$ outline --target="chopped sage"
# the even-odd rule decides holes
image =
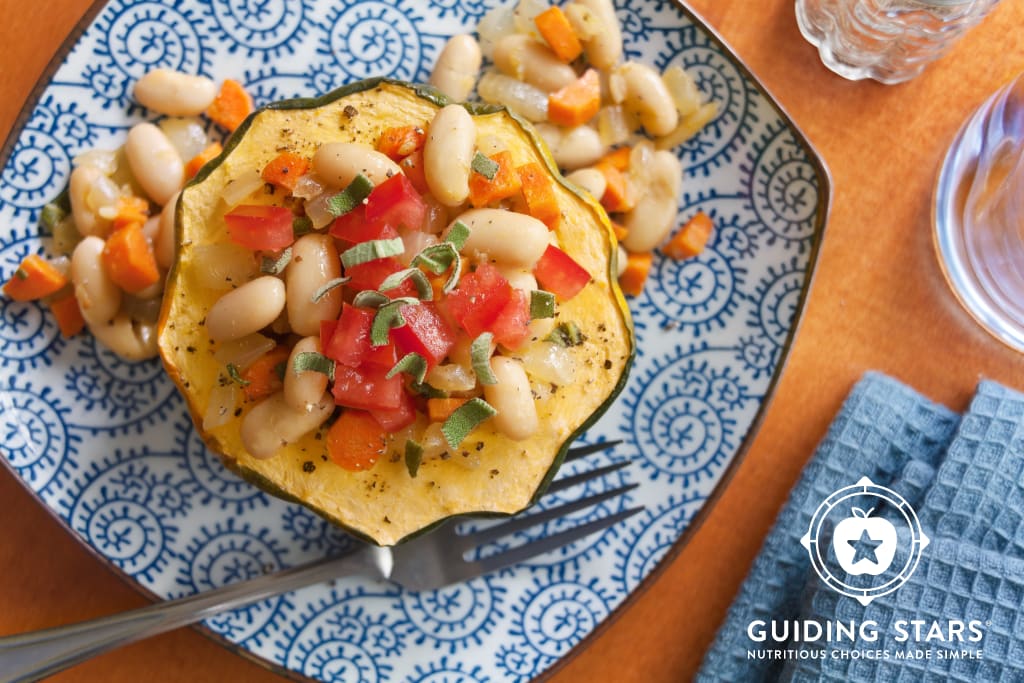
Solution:
[[[29,276],[27,271],[23,268],[19,266],[14,273],[15,277],[20,280],[27,280]]]
[[[327,202],[327,209],[330,214],[337,217],[347,214],[361,204],[369,195],[373,189],[374,185],[366,176],[360,173],[351,182],[345,189],[330,198]]]
[[[272,275],[280,274],[292,260],[292,247],[286,247],[277,258],[266,256],[262,257],[260,269],[261,273]]]
[[[412,376],[414,384],[423,384],[428,367],[426,359],[418,353],[411,352],[406,354],[400,359],[396,363],[388,372],[385,377],[389,379],[400,373],[404,373]]]
[[[469,236],[470,230],[468,226],[461,221],[456,220],[449,231],[445,241],[450,243],[454,246],[456,250],[461,250]]]
[[[350,281],[350,278],[344,277],[340,277],[330,280],[316,290],[311,297],[312,303],[317,303],[328,293],[334,289],[343,285]]]
[[[433,289],[429,281],[423,271],[418,268],[408,268],[396,272],[385,278],[378,288],[381,292],[397,288],[402,285],[405,281],[411,279],[417,291],[418,296],[422,300],[428,301],[433,299]]]
[[[554,317],[555,313],[555,297],[553,293],[542,290],[532,290],[530,300],[530,315],[531,319],[541,319]]]
[[[434,274],[441,274],[451,269],[450,274],[442,289],[446,294],[451,292],[457,285],[461,274],[462,267],[460,254],[454,244],[449,242],[444,242],[425,248],[413,258],[411,265],[415,267],[422,266]]]
[[[442,433],[451,448],[457,448],[461,443],[478,425],[497,414],[497,410],[481,398],[472,398],[458,408],[446,419],[441,428]]]
[[[315,231],[312,220],[305,216],[298,216],[293,219],[293,233],[296,238]]]
[[[492,385],[497,384],[497,379],[493,372],[490,361],[492,351],[491,346],[493,339],[493,334],[489,332],[484,332],[474,339],[471,345],[470,350],[471,362],[473,370],[480,384],[485,385]]]
[[[587,339],[575,322],[568,322],[559,324],[544,340],[566,347],[570,347],[582,344]]]
[[[48,233],[52,233],[58,223],[68,214],[62,207],[55,203],[51,202],[43,206],[40,215],[40,224]]]
[[[357,244],[340,254],[343,267],[348,268],[382,258],[400,255],[404,252],[404,245],[401,238],[371,240]]]
[[[416,478],[423,456],[423,447],[413,439],[408,439],[405,445],[405,464],[409,473],[410,477]]]
[[[304,372],[317,372],[325,375],[333,382],[335,370],[335,366],[334,362],[322,354],[317,352],[302,352],[297,354],[293,362],[292,371],[297,374]]]
[[[471,169],[475,172],[483,176],[489,180],[493,180],[499,169],[499,164],[483,154],[477,151],[471,163]]]
[[[410,389],[416,393],[427,398],[449,398],[449,393],[433,386],[425,382],[414,382],[410,384]]]
[[[363,290],[355,295],[352,304],[358,307],[377,309],[393,300],[386,295],[376,290]]]
[[[407,305],[418,303],[416,299],[403,297],[389,301],[378,308],[371,326],[371,346],[376,347],[388,344],[390,330],[404,326],[406,322],[401,313],[401,308]]]
[[[226,369],[230,379],[240,386],[244,387],[249,385],[250,381],[246,380],[242,377],[238,368],[232,363],[227,363]]]

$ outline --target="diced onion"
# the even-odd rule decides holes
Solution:
[[[405,251],[396,258],[405,265],[408,265],[415,256],[425,248],[439,243],[439,239],[437,235],[417,230],[409,230],[404,232],[401,236]]]
[[[514,12],[514,21],[515,29],[517,33],[530,35],[536,38],[541,38],[534,20],[537,15],[549,8],[549,0],[520,0],[516,6]]]
[[[680,65],[674,65],[667,68],[662,75],[662,79],[670,94],[681,117],[685,117],[697,111],[701,104],[701,95],[693,78]]]
[[[234,417],[238,398],[238,387],[233,381],[226,384],[216,383],[211,390],[208,399],[208,405],[203,418],[203,430],[210,430],[225,424]]]
[[[263,187],[265,183],[258,170],[253,169],[241,173],[228,182],[222,193],[222,198],[229,209],[241,204],[255,192]]]
[[[477,92],[482,99],[491,103],[504,105],[511,111],[535,122],[544,121],[547,117],[548,95],[535,87],[505,75],[492,71],[488,71],[481,78],[477,87]]]
[[[445,392],[454,393],[472,391],[476,386],[476,376],[470,367],[455,363],[450,363],[445,365],[437,365],[429,371],[426,377],[427,384]]]
[[[301,199],[311,199],[323,193],[325,188],[318,176],[313,173],[309,173],[300,177],[296,182],[291,194]]]
[[[574,365],[572,356],[566,348],[549,342],[538,342],[527,347],[521,354],[517,354],[522,360],[524,368],[528,375],[537,380],[562,386],[571,383],[574,377]]]
[[[674,130],[667,135],[657,139],[656,143],[657,149],[671,149],[685,142],[699,132],[706,125],[716,118],[718,111],[717,102],[709,102],[700,106],[697,111],[684,118]]]
[[[608,147],[627,143],[632,133],[628,116],[620,105],[603,106],[598,115],[597,126],[601,142]]]
[[[113,174],[117,169],[117,150],[111,150],[91,149],[74,157],[73,162],[74,167],[87,166],[91,166],[100,170],[103,174],[108,176]]]
[[[258,271],[256,260],[253,252],[233,243],[218,243],[197,246],[191,251],[195,266],[192,271],[195,275],[196,285],[199,289],[227,290],[248,282]]]
[[[336,216],[330,209],[328,205],[330,200],[333,195],[329,190],[305,202],[304,206],[307,218],[309,218],[312,224],[314,229],[318,230],[325,227],[335,220]]]
[[[163,119],[158,125],[178,152],[182,160],[187,162],[202,152],[208,146],[208,140],[206,132],[197,118],[172,118]]]
[[[121,196],[121,189],[108,176],[99,176],[87,192],[86,201],[87,206],[104,219],[111,220],[117,215],[118,207],[118,201]]]
[[[246,368],[257,359],[272,349],[275,345],[275,341],[259,333],[253,333],[237,339],[222,343],[214,353],[214,359],[223,366],[230,364],[241,370]]]
[[[503,4],[494,7],[483,16],[479,22],[477,28],[482,55],[486,58],[492,58],[494,46],[501,38],[514,32],[515,26],[514,8],[512,4]]]

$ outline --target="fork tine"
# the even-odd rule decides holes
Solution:
[[[569,502],[562,505],[525,516],[515,517],[506,522],[465,535],[465,539],[471,546],[476,547],[505,536],[546,522],[566,516],[574,512],[617,497],[636,488],[639,484],[634,483],[588,497]]]
[[[607,450],[622,443],[622,440],[616,440],[600,442],[588,445],[570,448],[567,452],[563,462],[568,462],[579,459],[591,454]]]
[[[620,462],[585,471],[580,473],[557,480],[550,485],[544,495],[560,492],[590,480],[595,479],[623,468],[630,464],[631,460],[625,460]]]
[[[564,546],[607,528],[644,510],[642,506],[627,509],[602,518],[585,523],[558,533],[483,559],[472,563],[480,573],[486,573],[527,560],[533,557]]]

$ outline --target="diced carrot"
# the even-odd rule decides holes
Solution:
[[[185,169],[186,177],[190,179],[194,177],[204,165],[217,156],[223,151],[222,145],[218,142],[213,142],[197,155],[187,162]]]
[[[600,159],[598,163],[610,165],[620,171],[625,172],[629,167],[632,150],[629,146],[622,146],[608,153]]]
[[[290,355],[289,349],[283,345],[277,345],[251,363],[241,374],[242,380],[249,383],[242,387],[247,400],[254,401],[264,398],[282,389],[283,385],[282,373],[279,372],[278,367],[287,363]]]
[[[703,251],[713,231],[714,227],[712,219],[700,210],[684,224],[666,244],[663,249],[664,253],[671,258],[680,260],[696,256]]]
[[[574,127],[584,124],[596,115],[600,108],[601,97],[600,88],[600,78],[597,71],[589,68],[583,75],[559,90],[550,94],[548,98],[548,118],[551,122],[568,127]]]
[[[334,463],[349,471],[362,471],[371,469],[386,452],[388,434],[368,412],[359,410],[344,410],[328,431],[326,439],[328,454]]]
[[[539,14],[533,19],[539,32],[559,59],[568,63],[576,59],[583,52],[583,47],[564,12],[558,6],[553,6]]]
[[[520,189],[522,184],[519,175],[513,165],[511,153],[507,151],[500,151],[489,158],[498,164],[498,169],[491,180],[479,172],[471,172],[469,181],[470,201],[474,207],[481,207],[514,196]]]
[[[538,162],[531,162],[518,167],[517,171],[521,181],[523,197],[530,215],[545,223],[549,229],[555,229],[560,221],[561,213],[551,180],[544,168]]]
[[[423,147],[426,137],[425,129],[421,126],[411,125],[386,128],[377,143],[377,150],[396,161],[408,156]]]
[[[469,400],[465,398],[428,398],[427,405],[428,419],[432,422],[443,422],[460,407]]]
[[[132,224],[143,225],[149,217],[150,211],[148,201],[144,198],[131,195],[119,197],[117,203],[117,213],[112,221],[112,232]]]
[[[65,337],[72,337],[84,329],[85,323],[76,297],[73,292],[50,301],[49,306],[56,320],[61,333]]]
[[[4,285],[3,290],[7,296],[17,301],[27,301],[36,300],[55,293],[67,285],[69,279],[49,262],[37,255],[32,254],[25,257],[8,282]]]
[[[653,259],[652,252],[628,253],[626,266],[619,278],[620,287],[625,294],[631,296],[638,296],[642,291],[652,265]]]
[[[422,150],[417,150],[412,153],[401,160],[399,164],[403,172],[413,185],[416,190],[423,194],[430,192],[426,182]]]
[[[240,82],[232,79],[226,79],[222,84],[220,90],[206,113],[209,118],[229,131],[234,131],[253,110],[253,101]]]
[[[594,166],[604,174],[606,182],[606,188],[600,202],[609,213],[627,212],[635,207],[635,200],[627,179],[624,173],[610,163],[599,162]]]
[[[131,224],[111,234],[107,239],[102,255],[103,266],[112,281],[128,293],[137,293],[156,283],[160,276],[153,249],[144,234],[141,224]]]
[[[617,240],[621,241],[625,239],[629,232],[627,228],[620,223],[616,221],[611,221],[612,228],[615,234]]]
[[[296,181],[308,171],[310,164],[309,159],[286,150],[270,161],[262,170],[261,176],[264,181],[283,188],[289,191],[294,190]]]

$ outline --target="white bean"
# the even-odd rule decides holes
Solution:
[[[284,375],[283,388],[284,401],[290,407],[296,410],[308,411],[313,409],[327,388],[328,376],[320,372],[312,371],[305,371],[299,372],[295,370],[295,359],[302,353],[313,352],[317,353],[321,352],[319,336],[308,336],[298,341],[293,348],[289,357]]]
[[[447,207],[457,206],[465,202],[469,195],[469,179],[476,138],[476,127],[472,117],[462,105],[450,104],[439,110],[430,124],[424,147],[424,171],[427,184],[432,194]]]
[[[611,0],[575,0],[576,3],[588,9],[593,20],[598,26],[584,43],[586,57],[590,64],[599,69],[609,69],[615,65],[621,57],[623,52],[623,46],[621,30]]]
[[[583,125],[570,129],[563,129],[563,133],[556,148],[552,149],[553,156],[559,167],[570,171],[592,165],[607,153],[607,148],[602,141],[598,131],[589,126]]]
[[[83,317],[91,325],[99,326],[108,323],[117,313],[121,305],[122,293],[120,289],[110,278],[103,266],[101,258],[105,245],[104,240],[95,236],[87,236],[76,246],[71,259],[70,276]]]
[[[541,122],[547,120],[548,94],[541,90],[529,84],[492,70],[487,70],[483,75],[477,85],[477,93],[482,100],[495,104],[501,104],[509,110],[534,122]]]
[[[511,34],[498,41],[494,50],[494,63],[502,73],[526,82],[545,92],[553,92],[575,81],[577,77],[572,67],[562,61],[545,45],[527,35],[519,34]]]
[[[211,80],[201,76],[188,74],[164,68],[157,68],[147,73],[136,82],[134,89],[135,99],[144,106],[154,111],[171,116],[196,116],[203,113],[215,99],[217,91],[216,84]]]
[[[603,173],[596,169],[592,168],[582,168],[567,175],[566,178],[591,194],[595,199],[600,200],[606,190],[607,182]]]
[[[505,266],[530,269],[537,262],[548,246],[549,230],[542,222],[528,215],[500,209],[482,208],[466,211],[457,218],[469,228],[470,233],[464,246],[464,251],[484,254]]]
[[[630,252],[644,252],[655,248],[669,232],[675,221],[678,211],[677,200],[673,197],[669,197],[651,193],[640,198],[633,209],[624,216],[623,223],[628,232],[622,243]]]
[[[285,401],[283,392],[277,392],[256,405],[243,418],[240,428],[240,436],[247,451],[256,459],[267,459],[273,456],[283,447],[293,442],[322,425],[333,412],[335,407],[332,397],[327,393],[323,394],[310,410],[292,408]]]
[[[476,387],[476,376],[470,366],[457,363],[449,363],[444,365],[438,365],[431,369],[426,376],[426,382],[431,386],[444,392],[470,392]]]
[[[129,131],[125,145],[125,151],[131,171],[150,199],[163,207],[184,184],[184,162],[165,134],[156,126],[150,123],[138,123]]]
[[[493,420],[496,428],[514,440],[523,440],[533,435],[538,429],[539,421],[528,378],[520,362],[501,356],[496,356],[491,359],[492,370],[497,380],[496,384],[484,386],[484,398],[498,411]]]
[[[286,292],[284,282],[273,276],[262,276],[224,294],[210,309],[206,317],[206,324],[209,337],[215,341],[225,341],[235,339],[256,332],[273,323],[285,308]]]
[[[113,206],[116,199],[108,203],[106,195],[110,189],[105,186],[114,184],[97,166],[88,164],[76,167],[72,172],[69,181],[69,198],[75,226],[79,233],[84,236],[104,237],[109,233],[111,222],[99,214],[99,209],[105,206]]]
[[[323,144],[314,154],[312,164],[315,171],[327,185],[344,189],[359,174],[364,175],[376,185],[400,172],[399,166],[387,156],[364,144],[339,142]]]
[[[535,277],[531,272],[519,269],[499,268],[499,270],[513,288],[522,290],[528,293],[539,288],[538,282]]]
[[[643,126],[650,135],[657,136],[667,135],[675,129],[679,119],[677,109],[669,91],[659,73],[649,66],[634,62],[626,62],[619,71],[625,81],[626,91],[623,103],[626,108],[638,115]]]
[[[628,252],[620,243],[617,248],[616,278],[621,277],[625,270],[628,263]]]
[[[154,246],[155,255],[158,265],[165,270],[169,269],[174,264],[177,247],[176,222],[176,208],[180,193],[175,193],[164,206],[160,215],[159,231]]]
[[[89,329],[93,336],[105,346],[118,355],[129,360],[137,361],[155,357],[158,353],[156,325],[151,322],[136,320],[124,311],[115,315],[112,319],[101,322],[89,322]]]
[[[330,281],[341,276],[341,265],[334,239],[329,235],[313,233],[301,237],[292,245],[292,259],[285,271],[288,320],[291,328],[295,333],[305,336],[319,333],[320,321],[337,319],[342,307],[342,288],[335,288],[327,292],[315,303],[312,298],[316,291]]]
[[[465,100],[474,87],[481,66],[482,58],[480,46],[472,36],[467,34],[452,36],[447,42],[436,62],[429,83],[454,100],[460,102]]]

